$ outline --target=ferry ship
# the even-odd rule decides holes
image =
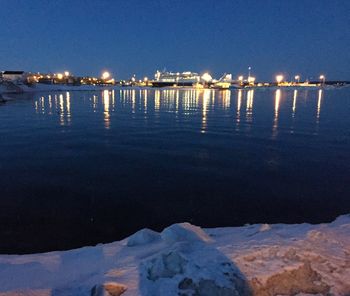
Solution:
[[[192,87],[200,82],[200,76],[198,73],[190,72],[181,72],[183,73],[176,72],[178,73],[170,72],[163,72],[157,71],[155,75],[155,78],[153,82],[152,80],[152,86],[155,87],[159,87],[180,86],[180,87],[187,86]]]

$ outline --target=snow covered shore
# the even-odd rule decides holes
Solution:
[[[67,251],[28,255],[0,255],[0,295],[35,295],[39,296],[78,295],[206,295],[344,295],[350,295],[350,215],[338,217],[333,223],[314,225],[306,224],[290,225],[278,224],[274,225],[260,224],[229,228],[204,229],[185,223],[172,225],[159,233],[145,229],[138,232],[126,239],[113,243]]]

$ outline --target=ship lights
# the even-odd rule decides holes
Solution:
[[[205,73],[201,76],[202,80],[203,80],[207,83],[211,81],[212,80],[212,76],[208,73]]]

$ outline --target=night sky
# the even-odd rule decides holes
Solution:
[[[310,78],[325,74],[328,79],[350,79],[350,1],[321,0],[313,1],[267,1],[201,0],[109,1],[97,0],[93,1],[63,0],[58,1],[22,0],[1,0],[0,5],[0,70],[18,70],[55,72],[67,70],[78,75],[100,75],[102,70],[110,70],[117,79],[128,78],[135,73],[141,78],[145,76],[151,77],[157,69],[180,71],[192,70],[202,73],[207,70],[215,76],[225,72],[231,73],[235,76],[247,73],[247,69],[250,65],[258,80],[272,80],[276,73],[283,73],[289,77],[298,74]]]

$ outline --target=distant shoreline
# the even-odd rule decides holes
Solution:
[[[22,85],[18,85],[14,88],[8,88],[0,83],[0,94],[9,94],[32,93],[40,92],[61,91],[98,91],[108,89],[150,89],[186,89],[203,90],[203,88],[199,88],[187,86],[173,86],[162,87],[140,86],[130,86],[108,85],[74,85],[54,84],[50,85],[44,84],[39,83],[33,86]],[[240,88],[236,87],[225,89],[218,89],[221,90],[240,90],[259,89],[336,89],[350,86],[350,84],[339,86],[327,85],[321,86],[315,85],[303,86],[299,85],[261,86],[248,86]]]

